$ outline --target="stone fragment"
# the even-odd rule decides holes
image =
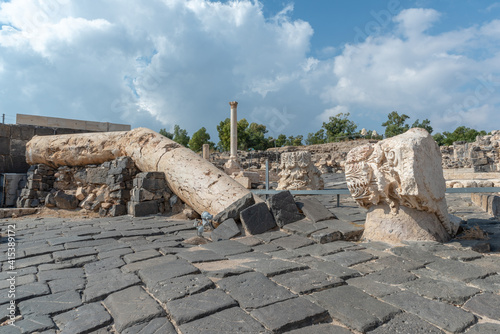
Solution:
[[[218,289],[211,289],[204,292],[192,295],[184,298],[171,301],[166,303],[167,309],[173,320],[179,325],[186,323],[231,307],[237,306],[237,302],[222,290]]]
[[[329,255],[323,257],[324,260],[329,261],[348,267],[375,259],[374,255],[361,251],[346,251],[342,252]]]
[[[164,303],[187,296],[202,292],[215,287],[214,283],[204,275],[196,274],[194,275],[187,275],[164,280],[159,282],[149,289],[150,293],[153,295],[159,300]]]
[[[300,294],[306,294],[342,285],[345,284],[343,280],[326,274],[318,270],[311,269],[302,270],[278,275],[272,277],[272,280],[280,285],[290,289],[293,293]]]
[[[226,220],[215,229],[211,232],[211,240],[215,242],[218,241],[224,240],[228,240],[241,234],[241,232],[239,228],[234,219],[231,218]]]
[[[128,328],[123,331],[122,334],[177,334],[177,332],[172,324],[165,318],[156,318],[148,322],[136,325]]]
[[[208,250],[186,250],[188,251],[184,251],[177,253],[177,256],[186,260],[192,263],[208,262],[225,260],[226,258],[212,251]]]
[[[214,217],[213,221],[219,224],[223,222],[228,219],[240,220],[240,212],[256,203],[254,199],[253,194],[249,193],[239,199],[220,212]]]
[[[157,302],[151,297],[139,286],[134,286],[112,294],[105,299],[103,303],[110,313],[114,320],[114,325],[117,331],[121,332],[125,329],[139,323],[147,321],[164,314],[163,310]]]
[[[381,141],[376,144],[359,146],[349,152],[345,163],[347,184],[353,198],[357,201],[359,205],[369,210],[366,219],[364,237],[369,240],[376,240],[394,243],[398,243],[404,240],[434,240],[442,242],[447,241],[457,232],[458,227],[451,223],[448,215],[445,194],[446,187],[441,166],[441,153],[435,141],[425,130],[418,128],[413,128],[403,134]]]
[[[18,305],[19,309],[23,315],[28,314],[41,314],[50,315],[56,313],[58,313],[72,309],[81,305],[82,303],[80,296],[77,292],[73,291],[65,291],[67,292],[62,292],[34,298],[20,302]]]
[[[462,305],[473,296],[480,292],[480,290],[456,281],[452,282],[441,281],[423,277],[407,283],[402,286],[406,289],[422,296],[456,305]]]
[[[396,285],[401,284],[417,279],[417,276],[405,270],[398,268],[392,267],[384,269],[365,276],[369,279],[371,279],[377,282]]]
[[[51,318],[45,315],[30,315],[25,317],[21,320],[16,322],[13,324],[21,330],[19,333],[39,333],[43,331],[55,328],[55,325]],[[5,326],[1,328],[5,329],[9,327]]]
[[[286,237],[275,240],[270,243],[277,246],[278,246],[284,249],[291,250],[292,250],[307,246],[314,244],[314,241],[304,237],[295,235],[291,235],[291,236]]]
[[[129,273],[123,273],[117,268],[88,275],[88,282],[82,296],[83,301],[87,303],[97,301],[102,299],[108,295],[115,292],[137,284],[141,283],[140,279],[135,274]]]
[[[72,290],[81,290],[85,287],[86,283],[85,279],[81,277],[79,278],[74,277],[72,278],[65,278],[53,280],[49,282],[48,283],[49,286],[52,293],[54,293]]]
[[[500,296],[496,294],[488,293],[484,293],[474,297],[465,303],[464,308],[470,311],[483,317],[489,318],[493,320],[500,321]]]
[[[128,207],[127,209],[128,213],[129,214],[135,217],[141,217],[149,215],[156,214],[159,212],[158,202],[156,200],[152,200],[150,201],[138,202],[130,201],[127,203]]]
[[[110,257],[102,260],[92,262],[84,265],[84,269],[87,275],[89,275],[95,273],[109,270],[114,268],[118,268],[124,265],[125,265],[125,263],[121,258],[117,257]]]
[[[412,314],[407,313],[403,313],[397,315],[387,323],[379,327],[374,330],[369,332],[371,334],[403,333],[408,333],[417,334],[421,333],[432,334],[445,334],[441,330],[418,317]]]
[[[146,250],[134,253],[128,254],[123,257],[123,259],[127,264],[148,259],[157,257],[162,255],[159,252],[154,249],[148,249],[150,250]]]
[[[109,324],[112,322],[111,316],[109,314],[100,303],[94,303],[90,304],[86,304],[81,306],[76,309],[60,314],[54,317],[54,320],[61,331],[61,334],[80,334],[87,333]]]
[[[280,178],[277,189],[280,190],[315,190],[324,188],[324,183],[321,177],[321,173],[314,165],[311,160],[311,153],[308,151],[298,151],[294,152],[281,153]]]
[[[480,323],[470,328],[467,332],[467,334],[482,334],[486,333],[491,334],[496,334],[500,333],[500,324],[492,323]]]
[[[199,246],[204,249],[210,250],[222,256],[229,256],[234,255],[251,252],[253,249],[243,244],[233,240],[222,240],[222,241],[211,243]]]
[[[456,261],[452,260],[437,260],[427,265],[427,268],[434,270],[442,276],[461,281],[468,282],[475,279],[483,278],[497,272],[493,269],[490,269]]]
[[[284,260],[278,259],[261,259],[256,261],[242,263],[242,265],[253,269],[258,272],[260,272],[269,277],[290,272],[305,269],[308,267],[302,264]]]
[[[83,187],[78,187],[76,190],[75,197],[80,201],[84,200],[86,198],[87,194]]]
[[[251,315],[260,322],[275,333],[291,330],[301,326],[320,323],[330,319],[329,315],[327,310],[301,297],[287,300],[273,304],[251,311]]]
[[[390,285],[382,283],[377,282],[372,280],[366,276],[364,277],[360,277],[352,278],[346,281],[347,285],[353,286],[363,291],[368,294],[378,298],[401,291],[401,289],[397,287]]]
[[[146,260],[134,262],[126,265],[120,268],[123,272],[135,272],[141,269],[145,269],[150,267],[161,266],[169,263],[178,259],[176,256],[172,255],[167,255],[158,257],[152,258],[150,258]]]
[[[289,191],[282,191],[272,196],[267,200],[267,204],[277,224],[280,228],[287,224],[289,224],[300,220],[304,218],[300,213],[295,202],[294,198]]]
[[[46,295],[51,292],[47,284],[35,282],[30,284],[20,286],[16,286],[16,292],[15,290],[16,299],[17,304],[21,301],[35,297]],[[11,298],[9,298],[9,293],[10,287],[5,289],[0,290],[0,304],[6,304],[10,302]]]
[[[63,191],[57,191],[54,196],[55,203],[57,207],[61,209],[72,210],[77,208],[79,202],[77,198],[73,195],[63,193],[65,192]]]
[[[127,208],[125,205],[121,204],[113,204],[109,211],[109,215],[113,217],[127,214]]]
[[[320,202],[316,198],[312,197],[306,197],[302,196],[297,198],[297,207],[304,213],[306,217],[314,223],[327,220],[334,219],[337,217],[331,212]]]
[[[143,282],[149,287],[153,287],[159,282],[167,280],[173,278],[191,274],[198,274],[199,270],[187,261],[183,260],[177,260],[163,264],[151,267],[144,268],[139,270],[139,275]]]
[[[256,234],[260,234],[265,232],[276,227],[276,223],[273,217],[269,211],[268,207],[265,202],[261,202],[253,205],[241,211],[240,218],[246,233],[251,235]]]

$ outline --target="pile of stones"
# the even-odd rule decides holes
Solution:
[[[135,216],[172,212],[172,207],[176,213],[186,209],[184,203],[174,195],[167,185],[164,173],[159,172],[141,173],[129,157],[122,157],[99,165],[89,165],[81,167],[73,167],[63,166],[56,169],[42,164],[33,165],[28,172],[28,180],[17,201],[17,207],[38,207],[43,206],[71,210],[80,208],[89,211],[98,212],[100,216],[116,216],[128,214]]]

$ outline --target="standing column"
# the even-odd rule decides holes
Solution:
[[[229,103],[231,108],[230,121],[230,159],[235,160],[237,160],[237,108],[238,102],[234,101],[230,102]]]
[[[203,144],[202,149],[202,154],[204,159],[209,160],[210,160],[210,148],[209,144]]]

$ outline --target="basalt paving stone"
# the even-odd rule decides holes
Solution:
[[[4,279],[5,280],[0,281],[0,289],[8,288],[11,284],[11,279],[14,278],[16,286],[20,286],[26,284],[32,283],[36,281],[36,276],[33,274],[18,276],[17,273],[16,274],[8,276]]]
[[[309,255],[304,255],[299,253],[294,250],[282,250],[278,251],[269,253],[273,258],[277,259],[290,260],[294,260],[301,257],[307,256]]]
[[[111,323],[112,319],[110,315],[100,303],[92,303],[83,305],[75,309],[58,315],[53,318],[61,331],[60,334],[82,334],[105,326]]]
[[[46,295],[50,293],[50,290],[47,284],[35,282],[31,284],[20,286],[16,286],[15,293],[15,298],[17,303],[24,300],[35,297]],[[0,304],[9,303],[11,299],[9,296],[9,288],[0,290]]]
[[[395,267],[390,267],[373,273],[366,276],[367,278],[377,282],[396,285],[401,284],[417,279],[417,276],[405,270]]]
[[[189,262],[194,263],[206,262],[226,260],[226,258],[212,251],[204,249],[199,249],[201,250],[190,250],[177,253],[177,256],[186,260]]]
[[[332,317],[340,321],[341,323],[361,332],[365,332],[374,328],[389,320],[399,313],[400,309],[378,300],[356,288],[351,286],[342,286],[330,289],[314,293],[310,296],[314,300],[321,306],[327,309]]]
[[[314,244],[315,243],[311,240],[305,237],[295,235],[291,235],[291,236],[280,238],[271,242],[271,244],[273,244],[288,250],[291,250],[307,246]]]
[[[69,250],[70,249],[83,248],[100,246],[108,244],[114,241],[114,239],[109,238],[107,239],[93,240],[89,240],[65,243],[64,247]]]
[[[111,242],[110,242],[107,244],[99,246],[96,246],[95,249],[99,252],[103,252],[115,250],[124,248],[128,248],[130,247],[126,244],[116,240]]]
[[[162,233],[167,234],[183,231],[188,230],[192,230],[193,228],[192,222],[187,225],[183,224],[182,225],[178,225],[170,226],[163,228],[160,229]]]
[[[256,261],[243,263],[242,265],[251,268],[256,271],[260,272],[269,277],[276,275],[309,268],[307,266],[299,263],[277,259],[264,259]]]
[[[229,256],[244,253],[251,252],[252,248],[242,244],[236,241],[230,240],[223,240],[225,241],[214,242],[199,246],[204,249],[210,250],[220,255],[225,256]]]
[[[254,236],[244,236],[246,237],[237,238],[233,240],[241,243],[250,247],[253,247],[262,244],[262,241],[256,237]]]
[[[121,231],[121,233],[123,237],[132,236],[146,236],[159,235],[165,233],[159,229],[155,228],[151,228],[153,229],[144,229]]]
[[[72,277],[68,278],[65,278],[53,280],[49,282],[48,283],[49,286],[52,293],[54,293],[71,290],[81,290],[85,287],[86,283],[85,279],[81,277]]]
[[[362,251],[346,251],[342,252],[329,255],[322,257],[324,260],[348,267],[375,259],[376,258],[372,255]]]
[[[456,305],[461,305],[471,298],[473,296],[480,292],[480,290],[466,285],[460,282],[453,282],[453,283],[426,278],[421,278],[416,280],[403,284],[404,288],[419,295],[440,301],[444,301]]]
[[[300,253],[307,254],[313,256],[320,257],[333,254],[338,253],[344,250],[360,250],[365,249],[364,247],[351,242],[341,241],[335,241],[330,243],[324,244],[315,244],[297,249],[295,250]]]
[[[495,294],[500,294],[500,275],[493,275],[482,279],[478,279],[470,281],[469,284],[482,290],[488,292],[497,293]]]
[[[56,262],[60,262],[78,257],[80,257],[90,255],[95,255],[98,253],[95,249],[94,247],[86,247],[82,248],[78,248],[67,250],[54,252],[53,257]]]
[[[273,256],[269,255],[273,253],[267,254],[259,252],[250,252],[248,253],[243,253],[235,255],[229,256],[227,256],[228,259],[233,260],[238,260],[242,261],[247,262],[257,261],[263,259],[271,259],[272,257]]]
[[[331,262],[325,261],[318,259],[306,257],[296,259],[296,262],[303,263],[311,268],[319,270],[329,275],[337,277],[343,279],[348,279],[353,277],[357,277],[361,275],[359,271]]]
[[[381,283],[374,281],[369,278],[365,277],[359,277],[355,278],[352,278],[346,281],[347,284],[355,287],[362,290],[372,296],[377,297],[381,297],[397,292],[402,290],[397,287],[390,285]]]
[[[234,307],[218,312],[206,317],[184,324],[179,327],[182,334],[219,334],[224,333],[259,334],[270,334],[271,332],[266,330],[262,325],[238,307]]]
[[[204,292],[193,295],[180,299],[171,301],[166,303],[166,307],[170,315],[177,325],[189,322],[238,305],[236,301],[223,291],[219,289],[211,289]]]
[[[282,227],[282,230],[291,233],[299,235],[305,237],[309,237],[313,233],[324,229],[328,227],[320,222],[318,223],[314,223],[308,219],[304,219],[286,225]]]
[[[500,321],[500,295],[489,293],[483,293],[485,294],[478,295],[474,297],[464,304],[464,308],[482,317],[486,317],[496,321]]]
[[[384,266],[386,268],[398,268],[404,270],[413,270],[421,268],[425,266],[423,262],[413,260],[391,255],[383,257],[378,255],[378,259],[374,261],[379,264]],[[376,253],[370,252],[374,256],[380,253]]]
[[[127,264],[152,258],[157,257],[162,255],[157,251],[153,249],[149,249],[151,250],[147,250],[134,253],[128,254],[123,257],[123,259]]]
[[[39,297],[33,298],[23,301],[18,304],[19,309],[23,315],[30,314],[42,314],[48,315],[65,311],[72,309],[72,308],[80,306],[82,303],[80,296],[77,292],[73,291],[65,291],[67,292],[62,292]]]
[[[364,225],[360,222],[355,222],[339,220],[328,220],[328,221],[321,222],[326,225],[328,229],[318,231],[312,234],[313,239],[316,234],[320,234],[324,231],[331,230],[340,232],[342,240],[350,240],[357,241],[361,236],[364,230]],[[361,220],[364,221],[364,218]]]
[[[327,310],[301,297],[280,302],[251,311],[250,315],[263,324],[267,328],[275,333],[279,333],[285,331],[301,327],[331,320]]]
[[[470,328],[466,333],[469,334],[495,334],[500,333],[500,324],[490,323],[479,323]]]
[[[434,252],[434,255],[446,259],[456,260],[463,261],[471,261],[476,259],[480,259],[483,255],[477,252],[470,250],[448,249],[450,250],[446,250]]]
[[[118,269],[112,269],[108,271],[104,271],[89,275],[87,284],[82,296],[83,302],[91,302],[103,299],[105,297],[110,294],[137,284],[141,283],[140,279],[133,273],[123,273]]]
[[[387,323],[379,327],[372,331],[368,332],[370,334],[380,334],[395,333],[428,334],[444,334],[444,332],[438,328],[432,325],[418,317],[412,314],[406,313],[402,313],[397,315]]]
[[[274,240],[288,236],[289,236],[289,234],[285,232],[281,231],[270,231],[272,232],[267,232],[263,234],[255,235],[253,236],[256,238],[265,243],[268,243]]]
[[[257,252],[260,252],[267,253],[279,251],[284,249],[283,248],[277,245],[271,243],[269,244],[263,244],[255,246],[252,246],[253,250]]]
[[[316,324],[318,325],[314,325],[297,329],[285,333],[290,334],[349,334],[353,333],[353,332],[345,328],[338,326],[330,324]]]
[[[104,231],[100,233],[92,236],[93,238],[93,239],[97,240],[104,239],[121,237],[122,235],[120,231]]]
[[[214,283],[204,275],[200,275],[188,275],[165,280],[159,282],[149,289],[149,292],[157,299],[164,303],[190,295],[196,294],[215,287]]]
[[[221,278],[237,275],[253,271],[251,268],[241,266],[242,262],[237,260],[223,260],[225,261],[220,261],[194,264],[198,269],[208,277]]]
[[[336,218],[336,216],[331,212],[317,199],[313,197],[306,197],[300,196],[296,198],[297,207],[304,213],[304,215],[308,218],[314,223],[327,220]]]
[[[277,302],[297,297],[296,295],[284,288],[279,286],[261,273],[250,272],[241,275],[225,278],[216,283],[217,285],[231,295],[236,300],[239,302],[240,306],[248,310],[266,306]]]
[[[132,253],[133,253],[133,250],[130,248],[119,248],[117,249],[116,249],[108,251],[99,252],[97,256],[99,259],[103,259],[111,257],[118,257]]]
[[[74,267],[71,261],[63,261],[65,262],[58,263],[54,263],[42,264],[38,266],[38,272],[46,271],[51,270],[58,270],[63,269],[70,268]]]
[[[412,247],[413,248],[407,247],[395,247],[390,250],[397,256],[400,256],[404,258],[416,261],[425,265],[440,259],[440,258],[434,255],[430,252]]]
[[[382,298],[384,301],[415,315],[436,326],[443,329],[454,333],[462,331],[476,322],[476,319],[474,315],[454,306],[445,303],[427,299],[407,291],[403,291],[386,296]]]
[[[39,272],[38,275],[38,280],[41,282],[50,281],[58,279],[67,278],[81,278],[85,276],[84,270],[81,268],[70,268],[68,269],[52,270]]]
[[[296,294],[306,294],[338,286],[345,284],[342,279],[328,275],[318,270],[311,269],[307,269],[294,272],[273,276],[272,280],[278,284],[287,288]]]
[[[177,260],[155,266],[143,269],[140,269],[138,273],[143,282],[149,287],[153,287],[159,282],[167,280],[176,277],[192,274],[200,274],[199,269],[195,267],[187,261],[183,260]]]
[[[63,250],[65,249],[63,245],[52,246],[50,245],[44,245],[46,246],[41,246],[29,248],[24,250],[24,253],[26,257],[32,256],[45,254]]]
[[[375,272],[380,271],[387,268],[387,266],[383,264],[378,263],[375,261],[368,261],[370,262],[366,262],[351,266],[351,268],[358,271],[363,274],[369,274]]]
[[[93,255],[88,256],[80,257],[71,260],[68,262],[70,262],[72,267],[80,267],[97,260],[97,256]]]
[[[474,260],[468,263],[470,263],[470,264],[482,267],[486,267],[486,268],[495,270],[499,275],[500,273],[500,257],[496,256],[488,256],[480,259]]]
[[[54,246],[57,245],[64,244],[72,242],[90,240],[94,239],[90,236],[78,236],[74,235],[72,236],[65,236],[48,238],[48,240],[47,240],[49,244]]]
[[[54,262],[54,261],[51,254],[44,254],[46,255],[41,255],[37,256],[29,257],[17,260],[15,263],[16,269],[20,269],[21,268],[35,266],[41,264]]]
[[[114,325],[117,331],[121,332],[125,329],[132,326],[152,319],[163,315],[164,311],[156,301],[150,296],[139,286],[134,286],[110,295],[103,301],[104,305],[109,311],[114,320]]]
[[[172,324],[166,318],[162,317],[163,318],[156,318],[146,323],[136,325],[128,328],[123,331],[122,334],[177,334],[177,332]]]
[[[174,255],[180,252],[185,250],[188,247],[162,247],[157,250],[163,255]]]
[[[439,272],[441,275],[449,277],[453,279],[460,280],[466,282],[476,279],[485,277],[494,273],[496,273],[495,270],[490,269],[473,265],[468,263],[463,263],[458,261],[452,260],[438,260],[426,265],[427,269],[428,268]]]
[[[157,257],[128,264],[120,268],[123,272],[135,272],[139,270],[140,269],[144,269],[149,267],[163,265],[170,262],[174,261],[178,259],[176,256],[172,255],[166,255],[158,257]]]
[[[54,323],[50,317],[45,315],[31,315],[25,317],[21,320],[16,321],[14,324],[17,329],[18,327],[20,331],[17,333],[32,333],[34,332],[39,333],[39,332],[55,328],[56,327]],[[5,327],[1,327],[1,331],[5,330],[7,326],[3,326]]]
[[[112,257],[86,264],[84,265],[84,269],[87,275],[92,274],[98,272],[106,271],[114,268],[118,268],[125,265],[125,263],[121,258],[117,257]]]

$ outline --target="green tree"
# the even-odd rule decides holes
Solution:
[[[392,111],[388,116],[388,121],[384,122],[382,126],[386,127],[385,132],[385,137],[387,138],[395,136],[403,133],[409,130],[409,125],[405,121],[410,117],[404,114],[399,115],[397,111]]]
[[[160,129],[159,134],[160,134],[170,139],[173,139],[174,135],[175,134],[166,131],[166,129]]]
[[[326,130],[326,137],[328,142],[336,141],[342,138],[347,138],[355,133],[357,126],[356,124],[348,119],[350,113],[340,113],[335,116],[331,116],[328,123],[324,122],[322,127]]]
[[[323,129],[321,129],[315,133],[309,133],[305,142],[307,146],[308,145],[322,144],[326,142],[325,130]]]
[[[299,136],[290,136],[286,139],[285,144],[285,146],[300,146],[304,145],[302,144],[303,136],[301,135],[297,135]]]
[[[269,139],[266,138],[265,135],[268,132],[265,125],[255,123],[251,123],[246,131],[248,135],[247,142],[248,148],[252,148],[255,150],[265,150],[270,147]]]
[[[474,142],[477,136],[482,136],[488,134],[483,130],[479,131],[463,126],[458,126],[452,133],[444,131],[441,135],[440,133],[434,135],[434,138],[439,145],[452,145],[454,142],[459,141]]]
[[[416,128],[416,127],[425,129],[430,135],[433,131],[433,129],[430,125],[430,121],[427,119],[425,119],[421,122],[420,123],[418,118],[413,124],[411,127],[412,128]]]
[[[433,138],[439,146],[441,146],[445,145],[445,143],[446,137],[440,133],[437,133],[433,135]]]
[[[203,144],[209,144],[212,149],[214,147],[214,143],[210,141],[210,136],[207,132],[205,127],[203,127],[193,134],[189,142],[189,148],[195,152],[199,152],[202,150]]]
[[[286,135],[282,134],[280,134],[276,140],[276,147],[282,147],[286,145],[287,138]]]
[[[190,138],[187,134],[187,130],[183,129],[181,129],[179,125],[175,125],[174,127],[174,131],[173,140],[178,143],[186,147],[188,147],[189,142]]]
[[[217,129],[219,138],[218,149],[222,151],[229,151],[230,149],[230,120],[231,119],[227,118],[225,120],[220,122],[218,126],[217,124]]]
[[[249,148],[248,143],[249,135],[247,130],[249,126],[249,125],[248,121],[244,118],[243,118],[237,122],[237,128],[238,146],[237,144],[238,149],[242,150],[246,150]]]

